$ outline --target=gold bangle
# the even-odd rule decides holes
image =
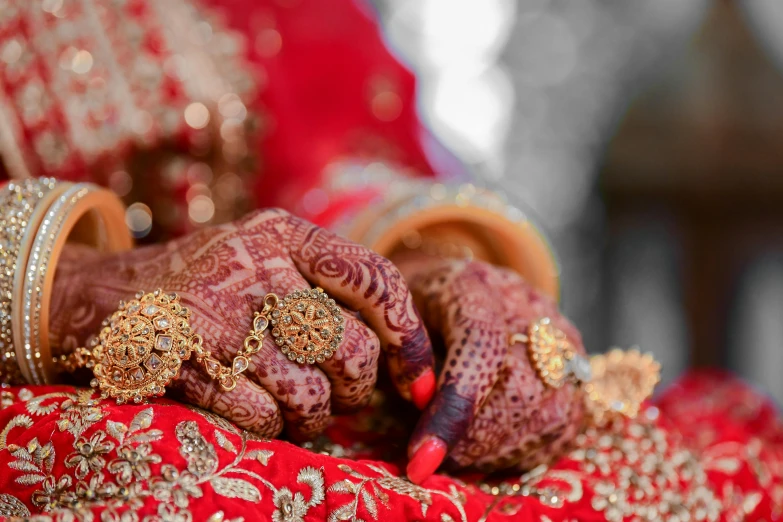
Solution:
[[[30,237],[38,227],[42,213],[35,211],[39,208],[45,208],[55,194],[54,190],[58,184],[53,178],[42,178],[35,180],[26,180],[19,182],[9,182],[0,192],[0,294],[2,298],[0,302],[0,384],[22,384],[24,380],[16,356],[15,326],[13,319],[13,303],[17,302],[20,288],[17,284],[16,273],[21,273],[26,265],[30,244]]]
[[[80,231],[86,233],[85,242],[101,250],[118,251],[126,250],[132,247],[132,240],[124,221],[124,207],[121,201],[111,192],[90,184],[78,184],[67,187],[50,206],[36,234],[24,274],[22,298],[20,302],[21,343],[16,346],[17,358],[21,361],[20,368],[29,382],[36,384],[53,383],[57,372],[51,363],[51,352],[49,344],[49,307],[56,268],[62,249],[81,222],[86,225]]]
[[[522,212],[506,203],[495,193],[469,185],[451,187],[440,184],[426,184],[419,182],[410,182],[410,192],[383,207],[382,212],[370,208],[345,235],[351,239],[362,244],[387,257],[403,244],[403,238],[412,231],[421,231],[429,227],[447,224],[460,224],[466,231],[481,230],[480,234],[472,233],[480,243],[486,244],[496,263],[510,268],[521,274],[531,285],[555,299],[559,299],[559,273],[553,253],[544,236]]]

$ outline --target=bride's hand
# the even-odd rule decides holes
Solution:
[[[313,437],[324,428],[332,411],[353,411],[367,403],[375,384],[380,347],[384,350],[399,393],[419,404],[427,402],[434,391],[431,346],[407,287],[398,270],[383,257],[280,210],[265,210],[248,215],[240,221],[204,230],[166,244],[150,246],[120,254],[102,255],[84,248],[70,247],[60,262],[54,288],[51,325],[54,345],[72,349],[100,330],[100,322],[114,311],[119,300],[131,298],[139,290],[151,291],[156,288],[177,292],[192,311],[191,323],[194,330],[203,336],[205,348],[228,366],[250,330],[254,312],[261,309],[264,296],[271,291],[282,297],[296,290],[320,286],[344,308],[344,339],[331,360],[315,365],[300,365],[287,359],[268,335],[234,390],[226,392],[200,368],[190,363],[183,365],[180,377],[172,385],[181,399],[221,415],[263,436],[276,436],[284,426],[290,437],[299,440]]]
[[[526,333],[529,323],[548,316],[555,327],[563,331],[579,353],[585,353],[579,333],[559,312],[553,299],[540,294],[513,272],[482,262],[410,258],[398,263],[410,284],[415,300],[436,346],[442,342],[446,351],[435,397],[423,414],[409,444],[410,463],[407,474],[415,483],[425,479],[442,463],[448,468],[474,467],[485,470],[528,469],[546,460],[575,436],[582,414],[582,406],[574,386],[568,385],[556,390],[545,388],[530,363],[525,346],[521,344],[509,345],[509,334]]]

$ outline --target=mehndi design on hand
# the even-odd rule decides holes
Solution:
[[[410,379],[432,371],[432,349],[405,283],[392,263],[371,252],[278,209],[251,213],[240,221],[207,229],[169,243],[140,248],[125,254],[105,256],[81,247],[70,247],[60,264],[54,290],[52,331],[55,346],[73,347],[91,333],[99,330],[100,320],[115,309],[117,301],[135,293],[138,288],[164,288],[178,293],[184,305],[192,311],[191,327],[204,337],[204,345],[223,366],[229,366],[252,326],[253,314],[263,308],[263,299],[270,291],[283,296],[294,290],[320,286],[342,305],[344,339],[330,359],[311,365],[294,363],[280,351],[269,332],[245,371],[237,375],[236,389],[227,394],[207,373],[190,365],[182,365],[180,378],[171,385],[182,400],[213,411],[263,436],[272,437],[281,431],[285,419],[287,433],[295,440],[309,439],[324,430],[332,411],[352,411],[366,404],[374,387],[381,344],[386,349],[399,386],[410,396]]]
[[[544,461],[575,435],[583,414],[581,402],[574,399],[578,391],[573,387],[547,388],[532,365],[526,347],[509,345],[509,333],[526,332],[529,325],[542,317],[550,317],[553,325],[566,334],[576,354],[585,353],[578,332],[559,313],[555,302],[533,289],[513,272],[481,262],[430,259],[426,267],[411,280],[411,288],[428,328],[442,334],[447,353],[435,398],[420,421],[408,447],[413,458],[408,472],[412,480],[423,480],[443,461],[451,468],[472,466],[489,469],[530,466]],[[434,455],[426,464],[416,457],[420,452]]]

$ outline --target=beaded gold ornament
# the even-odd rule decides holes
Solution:
[[[296,291],[287,295],[281,300],[277,295],[270,293],[265,297],[263,310],[256,313],[253,330],[244,344],[259,344],[255,338],[258,321],[263,327],[267,324],[272,327],[272,334],[275,343],[289,360],[302,364],[311,364],[322,363],[332,357],[342,341],[344,332],[344,321],[340,308],[320,287],[315,289]]]
[[[595,355],[588,358],[578,353],[564,332],[554,326],[549,318],[542,318],[530,323],[526,333],[514,333],[509,338],[509,344],[525,343],[531,364],[540,380],[549,388],[557,389],[570,382],[582,387],[584,391],[586,409],[591,421],[597,425],[617,414],[632,418],[637,415],[644,401],[649,398],[660,379],[660,364],[655,361],[651,354],[642,354],[636,349],[626,351],[615,349],[604,355]]]
[[[592,377],[590,364],[587,358],[576,352],[572,344],[567,338],[565,333],[553,326],[549,318],[542,318],[530,324],[526,334],[512,334],[509,339],[510,345],[519,342],[526,344],[529,358],[538,376],[546,386],[553,388],[559,388],[571,381],[578,383],[590,381]]]
[[[642,354],[638,349],[624,350],[616,348],[607,353],[592,356],[590,360],[593,379],[585,385],[587,410],[598,424],[609,414],[619,414],[632,418],[637,416],[643,402],[651,396],[660,379],[661,365],[648,353]]]
[[[344,321],[340,308],[321,288],[293,292],[281,300],[273,293],[265,295],[263,309],[254,315],[252,329],[229,367],[223,366],[203,345],[203,338],[190,327],[191,310],[181,304],[178,294],[156,290],[151,293],[140,292],[130,302],[121,302],[117,311],[104,321],[100,335],[92,341],[92,349],[81,348],[54,361],[61,370],[71,372],[84,366],[93,370],[91,386],[100,389],[103,398],[112,397],[120,404],[127,402],[139,403],[164,394],[166,386],[179,377],[182,364],[193,356],[220,385],[226,392],[235,389],[239,375],[249,368],[251,356],[259,351],[271,325],[275,343],[290,360],[302,364],[321,363],[331,358],[343,339]]]
[[[203,348],[203,338],[193,331],[190,325],[191,310],[181,304],[179,296],[175,293],[166,293],[159,289],[151,293],[139,292],[133,300],[121,303],[117,311],[104,321],[100,334],[92,343],[92,350],[80,348],[73,353],[56,360],[62,370],[72,371],[80,367],[92,368],[94,376],[90,386],[100,389],[103,398],[112,397],[120,404],[127,402],[141,403],[152,397],[161,396],[165,393],[165,387],[178,378],[182,364],[193,356],[220,385],[224,390],[229,391],[235,388],[238,375],[245,371],[249,365],[248,357],[257,351],[264,336],[263,328],[257,332],[258,346],[242,347],[230,367],[226,367],[214,358],[211,352]]]

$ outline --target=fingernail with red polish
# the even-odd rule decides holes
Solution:
[[[428,369],[411,384],[411,397],[415,405],[421,410],[425,408],[428,405],[434,394],[436,385],[435,380],[435,375],[432,369]]]
[[[415,484],[419,484],[432,475],[440,465],[445,457],[447,452],[447,446],[444,441],[436,437],[433,437],[426,441],[418,448],[409,462],[407,468],[407,473],[409,480]]]

